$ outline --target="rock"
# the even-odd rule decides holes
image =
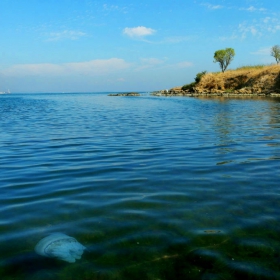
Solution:
[[[118,93],[110,94],[107,96],[140,96],[140,94],[136,92],[129,92],[127,93]]]

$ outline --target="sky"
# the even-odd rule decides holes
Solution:
[[[23,92],[86,92],[151,91],[171,88],[193,82],[197,73],[202,71],[213,72],[220,71],[218,64],[213,62],[214,51],[230,47],[234,49],[236,54],[229,68],[234,69],[245,65],[268,64],[276,63],[270,52],[271,47],[280,44],[280,0],[151,0],[141,1],[107,0],[101,1],[85,0],[0,0],[0,91]]]

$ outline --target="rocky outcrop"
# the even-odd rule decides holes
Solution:
[[[200,82],[194,87],[194,92],[199,93],[222,93],[245,94],[267,95],[280,93],[280,66],[276,65],[272,66],[269,66],[258,69],[254,69],[240,70],[230,71],[223,73],[211,73],[207,74],[202,77]]]
[[[176,87],[172,88],[168,90],[162,90],[153,92],[151,95],[158,96],[175,96],[173,95],[177,96],[184,95],[188,92],[187,91],[183,91],[182,88],[183,87]]]
[[[230,70],[223,73],[222,72],[216,73],[208,73],[202,76],[201,80],[193,87],[187,90],[182,90],[182,87],[176,87],[166,91],[161,92],[161,95],[170,96],[280,96],[280,65],[270,65],[272,66],[256,67],[250,67],[242,69]]]
[[[110,94],[107,96],[140,96],[140,94],[136,92],[129,92],[127,93],[116,93]]]

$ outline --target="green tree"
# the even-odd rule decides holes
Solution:
[[[280,45],[276,45],[272,47],[271,50],[271,56],[273,56],[276,60],[277,64],[279,63],[280,59]]]
[[[217,50],[214,54],[214,63],[218,62],[223,73],[225,71],[230,63],[233,59],[235,55],[235,53],[234,49],[230,48],[225,48],[227,49]]]

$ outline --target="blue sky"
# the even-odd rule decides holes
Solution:
[[[213,63],[213,55],[216,50],[230,47],[235,49],[236,55],[229,68],[234,68],[247,65],[276,63],[270,55],[270,47],[280,44],[280,0],[274,0],[157,0],[141,1],[107,0],[102,1],[82,0],[0,0],[0,91],[23,92],[66,92],[119,91],[149,91],[169,88],[192,82],[197,73],[206,70],[210,72],[219,70],[218,64]]]

